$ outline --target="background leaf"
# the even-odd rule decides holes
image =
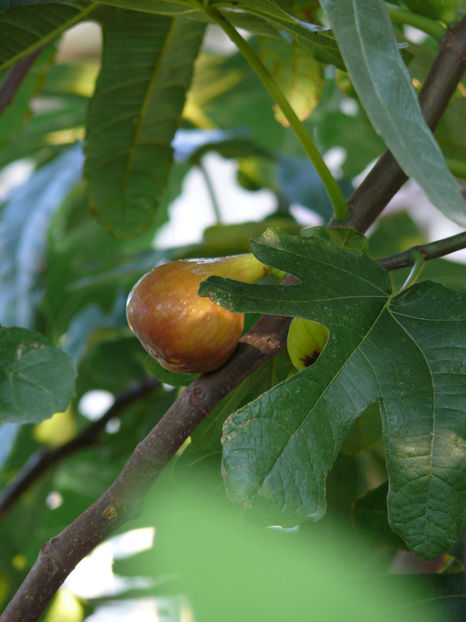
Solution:
[[[19,430],[19,425],[14,423],[5,423],[0,425],[0,468],[8,457],[9,453]]]
[[[409,76],[398,50],[396,40],[386,8],[382,0],[354,0],[350,3],[343,0],[321,0],[327,14],[355,88],[374,127],[382,136],[405,173],[417,181],[431,201],[449,218],[461,225],[466,225],[466,204],[454,178],[447,168],[442,153],[425,122]]]
[[[390,529],[387,512],[387,503],[388,481],[365,493],[357,498],[353,506],[352,516],[355,527],[362,539],[373,544],[378,547],[384,547],[389,546],[395,548],[405,548],[403,541]]]
[[[17,422],[0,424],[0,610],[20,585],[42,545],[70,524],[116,477],[137,444],[150,431],[189,380],[147,365],[146,353],[126,326],[125,302],[128,291],[141,274],[172,258],[219,256],[249,251],[249,239],[273,225],[294,234],[332,213],[321,184],[291,130],[275,122],[270,96],[245,60],[210,23],[198,0],[114,0],[82,1],[0,0],[0,81],[15,62],[43,49],[52,54],[55,39],[65,32],[43,84],[36,63],[0,120],[0,179],[0,323],[21,324],[42,332],[53,355],[57,383],[64,351],[77,369],[75,391],[64,413],[22,426],[20,416],[9,414]],[[109,594],[102,573],[91,587],[100,593],[85,604],[86,616],[114,607],[107,617],[137,618],[142,597],[155,597],[158,616],[166,618],[170,609],[186,617],[184,593],[205,605],[202,618],[254,616],[263,605],[269,617],[292,618],[298,582],[304,596],[297,616],[338,617],[349,617],[349,601],[357,618],[390,615],[386,603],[393,604],[396,618],[431,620],[419,607],[425,599],[451,605],[446,616],[434,615],[435,622],[463,621],[459,584],[438,586],[448,575],[435,575],[425,589],[405,594],[406,576],[377,577],[389,569],[404,572],[414,564],[428,572],[439,570],[439,558],[425,565],[414,553],[397,549],[408,545],[392,529],[396,529],[425,555],[425,539],[452,556],[447,572],[458,571],[462,540],[451,547],[459,519],[456,494],[461,489],[459,407],[461,350],[450,345],[464,339],[458,321],[448,314],[458,304],[455,295],[422,282],[428,278],[466,292],[466,266],[442,258],[428,262],[409,297],[399,300],[395,326],[389,280],[366,259],[366,239],[333,230],[310,228],[301,232],[300,244],[281,249],[276,263],[297,265],[315,301],[295,300],[299,288],[275,288],[277,311],[298,302],[298,312],[318,311],[333,320],[331,341],[311,379],[291,369],[286,351],[256,370],[205,419],[160,477],[152,504],[124,530],[157,525],[156,548],[132,559],[130,584],[116,579],[123,592]],[[88,19],[105,22],[118,4],[122,13],[148,24],[182,19],[193,32],[209,24],[209,33],[195,61],[194,74],[184,106],[169,88],[160,91],[156,111],[179,104],[173,140],[167,138],[169,178],[152,196],[155,216],[142,235],[128,239],[113,236],[92,216],[85,183],[81,180],[82,152],[69,149],[84,138],[86,111],[101,67],[99,23],[73,27]],[[318,105],[303,123],[348,197],[358,176],[386,149],[385,141],[373,128],[357,96],[319,0],[258,0],[214,3],[235,27],[244,29],[251,47],[270,46],[284,61],[306,59],[304,73],[277,73],[282,84],[290,75],[307,88],[307,70],[325,75]],[[246,412],[257,414],[255,433],[240,447],[251,468],[261,468],[262,454],[251,451],[268,435],[272,456],[299,417],[312,410],[314,393],[324,386],[327,373],[336,378],[321,398],[322,410],[312,427],[313,466],[300,471],[299,452],[306,457],[306,447],[296,444],[280,464],[286,507],[310,501],[298,485],[324,464],[326,513],[324,521],[305,521],[288,529],[264,529],[272,537],[260,548],[263,522],[286,522],[270,497],[252,501],[251,510],[266,509],[249,539],[244,530],[243,509],[226,505],[242,524],[236,531],[217,504],[227,500],[221,468],[223,429]],[[38,452],[57,446],[85,429],[130,387],[153,385],[150,372],[177,389],[159,386],[111,419],[94,444],[54,465],[3,513],[3,502]],[[115,96],[101,111],[102,124],[113,120],[119,97],[134,105],[137,98],[130,82],[139,78],[138,56],[147,51],[129,19],[112,43],[121,46],[114,68],[104,67]],[[369,240],[369,257],[388,255],[431,240],[424,234],[437,228],[427,212],[418,226],[404,214],[378,219]],[[204,163],[218,194],[225,222],[206,228],[201,241],[164,249],[193,218],[192,240],[211,213],[204,213],[198,163]],[[460,83],[435,133],[444,154],[459,162],[462,156]],[[439,48],[430,38],[409,45],[409,55],[402,54],[416,89],[422,84]],[[344,523],[357,547],[348,557],[352,584],[341,594],[344,579],[329,563],[342,557],[339,522]],[[362,346],[351,357],[345,356],[380,302],[388,313],[374,325],[366,339],[380,355]],[[163,546],[167,546],[168,565],[191,576],[186,584],[167,580]],[[443,308],[440,320],[414,308],[415,293],[429,309]],[[432,394],[426,371],[432,371],[437,410],[424,409]],[[374,277],[383,279],[380,297],[365,294]],[[167,517],[169,536],[160,517],[175,498],[179,509]],[[404,269],[389,274],[394,292],[407,275]],[[346,391],[329,417],[338,382]],[[317,245],[316,261],[301,253],[301,246]],[[257,320],[260,311],[245,314],[245,331]],[[394,579],[385,601],[377,588]],[[257,307],[269,305],[264,289],[260,288]],[[365,578],[355,588],[356,559]],[[391,24],[399,41],[405,39],[403,26]],[[274,546],[273,537],[284,538],[283,556]],[[300,554],[314,567],[295,567]],[[167,85],[176,76],[167,58]],[[416,199],[402,192],[407,211]],[[271,275],[260,284],[268,287],[279,284]],[[183,45],[171,55],[185,62]],[[337,261],[333,242],[347,253]],[[127,538],[104,546],[117,551]],[[242,223],[243,200],[252,202]],[[201,488],[194,487],[190,474],[201,477]],[[29,385],[15,393],[20,398],[32,390]],[[333,373],[339,361],[346,362],[340,374]],[[424,349],[412,352],[413,337]],[[388,474],[393,482],[387,507],[388,483]],[[169,502],[160,500],[165,483]],[[387,380],[381,400],[380,377]],[[398,511],[406,504],[406,521]],[[398,393],[387,388],[390,378]],[[35,371],[46,374],[46,363]],[[0,358],[8,351],[0,343]]]
[[[120,314],[124,324],[124,310],[120,313],[115,307],[121,297],[119,306],[123,308],[126,295],[136,280],[163,259],[170,256],[170,252],[151,250],[150,243],[156,230],[166,221],[168,205],[179,192],[186,169],[185,165],[176,165],[172,171],[168,186],[161,199],[157,215],[144,235],[134,240],[123,240],[112,237],[96,220],[91,217],[83,186],[77,186],[60,208],[50,227],[46,260],[48,268],[44,275],[45,290],[40,307],[49,332],[58,339],[66,330],[71,320],[90,305],[97,305],[105,313]]]
[[[211,6],[217,6],[220,10],[225,11],[229,20],[235,26],[249,31],[253,33],[288,41],[292,39],[308,50],[319,62],[336,64],[334,65],[344,70],[344,64],[334,37],[328,27],[298,19],[287,10],[283,10],[278,3],[269,0],[249,2],[226,2],[222,0],[210,2]],[[186,15],[187,18],[198,21],[209,21],[198,2],[188,0],[174,1],[131,0],[131,8],[149,13],[167,15]],[[128,8],[128,0],[96,0],[101,4],[117,6],[123,8]]]
[[[434,622],[437,611],[429,602],[413,613],[410,608],[403,610],[393,605],[401,600],[405,603],[422,599],[423,588],[415,581],[409,590],[398,583],[395,588],[369,579],[364,547],[352,545],[340,525],[335,525],[331,532],[315,534],[298,530],[262,529],[247,523],[212,489],[208,474],[201,477],[186,477],[177,483],[173,477],[160,482],[156,497],[150,499],[145,515],[149,522],[155,517],[157,525],[156,545],[143,558],[142,567],[157,582],[152,591],[160,591],[160,577],[175,577],[176,583],[171,590],[188,595],[195,617],[207,622],[247,620],[251,613],[258,622],[273,620],[306,620],[310,614],[322,622],[332,622],[342,618],[347,622],[369,622],[376,618],[382,622],[427,620]],[[371,565],[371,576],[378,575],[377,566]],[[399,597],[394,594],[399,589]]]
[[[39,334],[24,329],[0,327],[0,422],[37,422],[50,416],[55,412],[65,410],[73,394],[75,375],[71,359],[60,350],[52,345],[48,339]]]
[[[232,8],[232,12],[227,11],[228,18],[236,25],[246,29],[250,29],[255,32],[255,17],[258,24],[269,24],[281,38],[287,40],[292,39],[310,51],[319,62],[330,63],[344,70],[344,64],[332,33],[325,27],[320,25],[302,21],[285,11],[273,0],[238,1],[226,3],[221,0],[214,0],[211,5],[218,5],[221,10]],[[268,34],[259,32],[258,34]]]
[[[137,0],[131,0],[130,4],[132,9],[147,13],[175,16],[175,15],[179,15],[196,13],[196,9],[199,3],[195,0]],[[108,5],[125,9],[129,9],[129,4],[128,0],[96,0],[101,4]]]
[[[458,129],[462,125],[462,121],[466,115],[466,99],[463,97],[454,97],[450,103],[445,114],[440,121],[435,134],[438,141],[442,148],[445,157],[456,159],[463,161],[466,150],[466,137],[463,132],[459,132]]]
[[[204,33],[204,26],[181,18],[171,18],[118,9],[108,9],[100,15],[104,40],[102,67],[88,111],[84,176],[87,180],[90,202],[100,221],[114,234],[125,237],[140,235],[151,223],[160,197],[166,185],[173,160],[171,142],[180,121],[187,91],[191,81],[193,65]]]
[[[0,71],[13,64],[42,45],[48,43],[65,30],[91,14],[95,7],[95,3],[83,2],[50,2],[42,6],[38,5],[22,6],[15,6],[0,11]]]
[[[461,0],[405,0],[405,4],[416,13],[430,17],[433,19],[439,19],[444,21],[448,21],[455,18],[455,9],[461,4]]]
[[[328,195],[316,170],[313,165],[308,159],[300,158],[284,154],[279,157],[279,164],[277,168],[277,183],[283,195],[289,202],[305,206],[321,216],[326,220],[330,219],[333,213],[332,207]],[[348,195],[352,185],[348,182],[339,184]]]
[[[264,38],[259,42],[260,57],[269,71],[275,78],[298,118],[302,121],[310,115],[319,102],[323,86],[323,77],[322,68],[309,52],[295,44],[290,45],[274,40]],[[285,126],[289,126],[288,122],[278,107],[274,105],[275,119]]]
[[[41,293],[39,279],[44,262],[47,228],[53,214],[64,196],[80,177],[83,160],[81,146],[77,145],[57,159],[36,172],[22,185],[12,192],[2,213],[2,220],[0,224],[0,286],[3,294],[0,300],[0,319],[2,323],[27,327],[32,327],[34,323],[34,315]]]

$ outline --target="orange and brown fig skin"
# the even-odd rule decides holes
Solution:
[[[227,276],[246,281],[256,280],[265,273],[265,267],[249,254],[212,260],[180,260],[161,265],[144,275],[134,286],[127,300],[127,319],[130,327],[146,350],[167,370],[182,373],[204,373],[218,368],[226,362],[235,349],[243,329],[244,314],[233,313],[214,303],[209,298],[198,296],[199,283],[212,275]]]

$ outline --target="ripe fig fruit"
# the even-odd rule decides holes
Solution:
[[[326,344],[328,337],[328,329],[320,323],[311,320],[299,318],[294,318],[290,325],[287,340],[287,349],[292,363],[297,370],[302,370],[315,362]]]
[[[130,327],[146,350],[167,370],[182,373],[203,373],[220,367],[232,354],[242,333],[244,318],[243,314],[234,313],[213,302],[207,297],[198,296],[199,283],[213,275],[227,277],[242,281],[255,282],[269,270],[251,254],[245,254],[213,259],[179,260],[161,265],[144,275],[134,286],[127,300],[127,319]]]

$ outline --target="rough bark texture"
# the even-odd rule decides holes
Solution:
[[[222,368],[200,377],[187,387],[145,439],[138,445],[119,476],[104,494],[61,533],[42,546],[38,559],[13,599],[0,618],[2,622],[32,622],[38,618],[62,583],[78,562],[119,526],[130,518],[139,514],[146,493],[155,481],[160,472],[181,445],[211,411],[216,404],[255,369],[285,347],[289,318],[264,316],[242,339],[232,357]]]

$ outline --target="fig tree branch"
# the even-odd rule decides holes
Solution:
[[[115,401],[105,413],[97,420],[84,429],[68,442],[54,448],[39,451],[32,455],[18,475],[0,495],[0,522],[14,504],[29,487],[42,475],[54,465],[76,452],[94,445],[98,440],[100,434],[111,419],[122,415],[127,408],[135,402],[149,394],[154,388],[160,384],[156,378],[151,377],[135,384],[127,390],[116,397]]]
[[[434,130],[458,84],[466,68],[466,17],[445,34],[441,42],[439,50],[427,77],[419,94],[420,105],[426,121],[429,127]],[[360,185],[348,199],[351,213],[351,217],[345,224],[364,232],[377,218],[391,199],[398,191],[408,178],[397,163],[390,151],[386,151],[379,159]],[[332,221],[331,225],[335,226],[336,222]]]
[[[423,245],[416,245],[400,253],[375,260],[389,271],[407,267],[414,265],[420,254],[424,261],[444,256],[461,249],[466,248],[466,231],[456,235],[439,240]]]
[[[200,377],[187,387],[147,437],[138,445],[117,479],[101,497],[57,536],[44,544],[36,562],[0,618],[0,622],[32,622],[38,619],[61,584],[78,562],[115,529],[138,513],[146,494],[166,464],[186,439],[219,401],[261,364],[281,351],[285,346],[289,319],[264,316],[241,341],[231,359],[220,369]],[[466,42],[466,19],[444,38],[438,55],[421,93],[422,106],[428,122],[432,127],[437,122],[463,73]],[[388,173],[382,164],[377,164],[363,183],[363,190],[358,189],[351,197],[352,218],[347,224],[363,231],[369,227],[406,179],[393,159],[388,158]]]
[[[168,461],[199,424],[228,393],[260,365],[280,352],[285,346],[289,318],[264,316],[242,339],[232,357],[222,368],[200,377],[184,390],[164,416],[143,441],[138,445],[119,476],[103,495],[62,532],[43,545],[37,560],[16,594],[0,617],[1,622],[32,622],[38,619],[57,590],[76,564],[107,536],[130,518],[138,515],[146,494]]]

